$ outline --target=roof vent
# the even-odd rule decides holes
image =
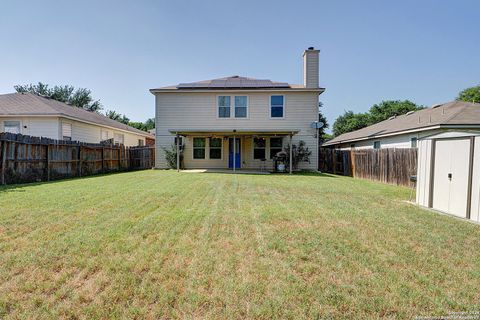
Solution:
[[[441,104],[436,104],[432,106],[432,110],[433,109],[437,108],[443,105]]]
[[[412,114],[416,111],[408,111],[406,114],[407,116]]]
[[[396,118],[396,115],[389,117],[388,120],[392,120]]]

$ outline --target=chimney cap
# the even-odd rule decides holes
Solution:
[[[314,50],[314,47],[312,46],[307,48],[309,49],[307,50]]]

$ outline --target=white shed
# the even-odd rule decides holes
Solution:
[[[480,131],[447,131],[442,133],[420,139],[418,145],[417,191],[416,200],[419,205],[464,218],[480,222]]]

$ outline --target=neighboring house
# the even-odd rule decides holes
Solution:
[[[436,105],[430,108],[424,109],[414,112],[409,112],[403,115],[397,116],[362,129],[343,134],[322,144],[322,147],[332,147],[342,149],[353,149],[406,148],[417,147],[417,140],[430,135],[453,129],[476,129],[480,128],[480,104],[460,101],[455,101],[447,103]]]
[[[312,123],[318,120],[319,95],[325,90],[319,87],[319,50],[310,48],[304,52],[304,85],[298,85],[236,76],[190,83],[182,83],[177,85],[149,90],[156,98],[156,168],[168,168],[163,148],[171,148],[177,141],[184,146],[184,167],[188,169],[195,168],[233,168],[258,169],[264,167],[269,170],[273,169],[273,156],[289,144],[292,137],[294,146],[302,139],[311,152],[310,163],[306,162],[300,164],[299,169],[317,170],[317,156],[316,130],[311,128]]]
[[[146,144],[146,138],[155,139],[151,134],[131,127],[94,112],[90,112],[55,100],[30,93],[14,93],[0,95],[0,132],[20,133],[26,135],[44,137],[62,140],[70,140],[91,143],[98,143],[104,140],[113,139],[115,144],[123,144],[127,146],[142,146]]]

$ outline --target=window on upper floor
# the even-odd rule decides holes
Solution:
[[[217,100],[218,108],[218,117],[221,118],[230,118],[231,101],[231,97],[229,96],[218,96]]]
[[[248,109],[248,100],[247,96],[235,96],[235,117],[238,118],[245,118],[247,117]]]
[[[283,118],[284,116],[284,96],[282,95],[272,95],[270,98],[270,114],[271,118]]]
[[[381,142],[379,141],[374,141],[373,148],[376,149],[380,149],[381,147]]]
[[[18,134],[20,133],[20,121],[4,121],[4,132]]]

